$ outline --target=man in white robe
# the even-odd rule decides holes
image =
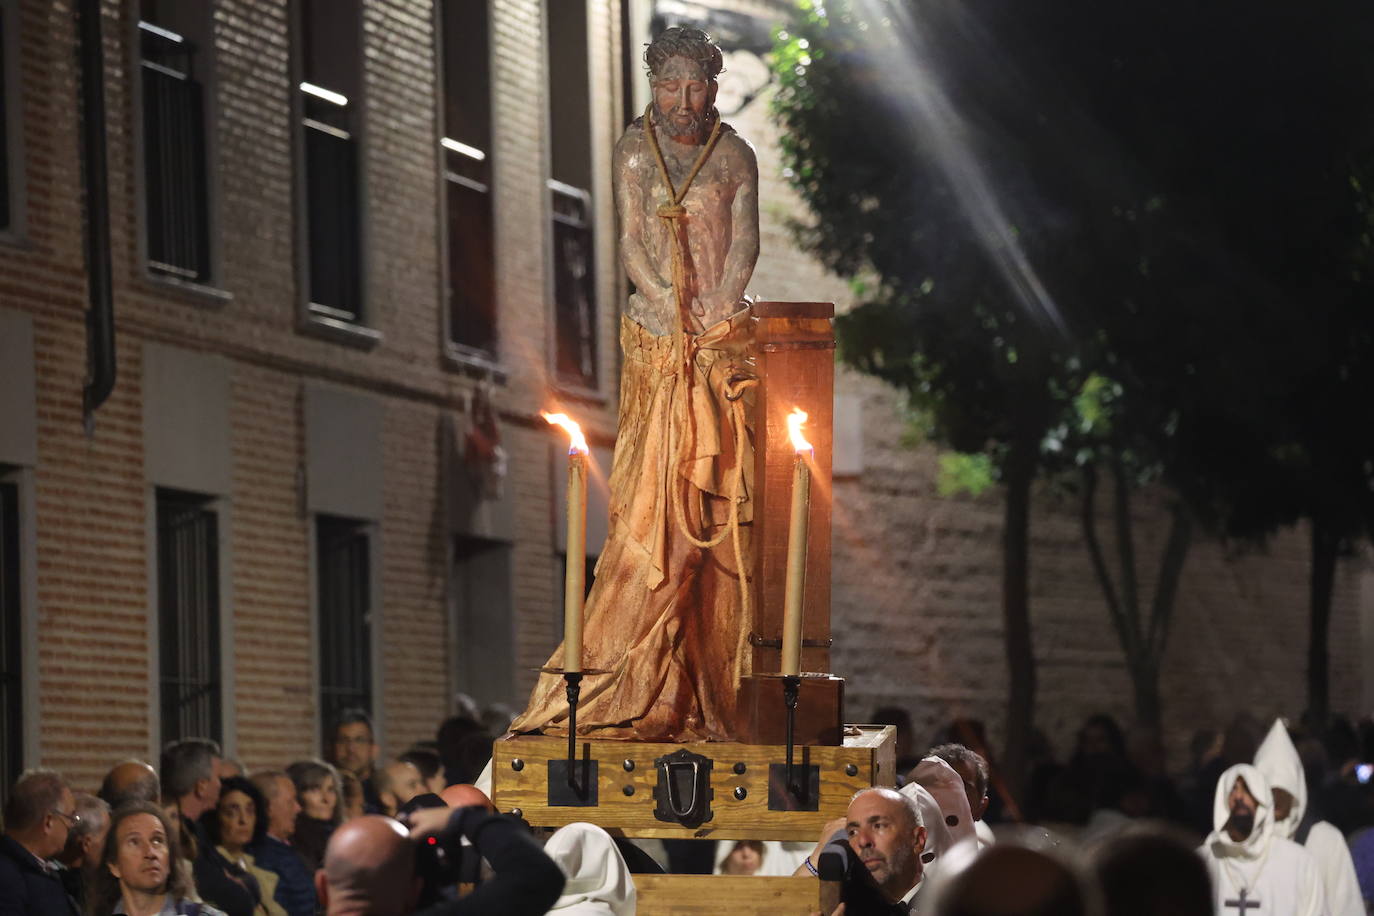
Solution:
[[[1322,878],[1325,895],[1332,916],[1366,916],[1352,857],[1342,832],[1328,822],[1320,821],[1303,825],[1308,797],[1304,768],[1283,721],[1275,721],[1256,754],[1254,764],[1267,780],[1274,797],[1274,828],[1277,834],[1303,845],[1316,861]]]
[[[1219,779],[1214,798],[1214,829],[1199,851],[1206,862],[1214,884],[1216,914],[1220,916],[1329,916],[1319,871],[1310,854],[1299,845],[1275,833],[1270,789],[1262,774],[1255,767],[1241,763],[1226,770]]]

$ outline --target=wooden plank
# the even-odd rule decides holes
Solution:
[[[819,882],[811,877],[771,877],[707,875],[634,875],[638,916],[716,916],[723,913],[741,916],[792,914],[799,916],[819,909]]]
[[[578,758],[597,761],[597,805],[550,805],[550,761],[565,761],[567,750],[565,739],[536,736],[518,736],[495,743],[493,766],[493,801],[500,811],[518,811],[534,827],[558,827],[575,822],[592,822],[617,835],[636,837],[787,840],[814,841],[827,821],[844,813],[853,794],[863,787],[894,784],[895,730],[889,726],[863,726],[845,740],[854,745],[797,747],[794,761],[798,766],[817,765],[820,785],[815,811],[769,810],[769,765],[785,763],[784,746],[704,742],[684,745],[592,739],[578,741]],[[654,761],[682,748],[711,759],[710,803],[712,817],[694,829],[656,818],[654,792],[659,776]]]

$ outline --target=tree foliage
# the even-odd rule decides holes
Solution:
[[[1223,535],[1260,539],[1301,519],[1313,520],[1314,544],[1337,548],[1369,527],[1374,445],[1368,393],[1374,389],[1370,186],[1374,176],[1374,8],[1361,0],[1319,0],[1313,5],[1135,0],[1105,5],[1088,1],[808,0],[776,44],[779,91],[774,101],[789,177],[811,213],[796,229],[798,241],[836,273],[861,279],[862,302],[836,322],[842,358],[904,390],[938,443],[976,455],[1013,491],[1039,472],[1080,471],[1090,513],[1099,468],[1113,480],[1113,512],[1129,515],[1131,486],[1158,480],[1180,496],[1170,551],[1188,540],[1176,527],[1196,518]],[[1104,574],[1104,551],[1084,529],[1127,655],[1143,658],[1143,676],[1156,678],[1167,625],[1142,609],[1171,605],[1172,585],[1143,602],[1129,533],[1117,519],[1117,572]],[[1313,692],[1319,694],[1317,649],[1325,636],[1314,629]],[[954,463],[947,470],[951,482],[977,468]],[[1314,626],[1322,590],[1314,577]]]

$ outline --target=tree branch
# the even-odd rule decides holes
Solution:
[[[1165,551],[1161,559],[1160,572],[1153,599],[1149,624],[1149,636],[1147,647],[1151,662],[1157,666],[1166,648],[1181,574],[1191,542],[1192,515],[1181,499],[1174,503],[1170,531]]]
[[[1106,563],[1096,529],[1095,497],[1097,486],[1097,474],[1094,466],[1088,465],[1083,468],[1083,496],[1081,504],[1081,525],[1094,571],[1105,598],[1111,619],[1129,659],[1131,652],[1131,638],[1124,620],[1114,582]]]
[[[1122,585],[1120,598],[1123,617],[1132,635],[1136,651],[1143,649],[1144,630],[1141,625],[1139,605],[1139,594],[1132,526],[1130,485],[1120,455],[1113,455],[1111,467],[1114,479],[1114,519]]]

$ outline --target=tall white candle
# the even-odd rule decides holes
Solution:
[[[564,625],[564,652],[563,667],[566,672],[577,672],[582,670],[582,632],[585,586],[585,558],[587,491],[587,454],[570,450],[568,461],[566,559]]]
[[[565,672],[580,672],[582,668],[582,641],[585,586],[585,564],[588,458],[589,449],[579,426],[565,414],[542,413],[547,422],[563,427],[570,435],[566,506],[566,563],[564,609],[564,639],[563,668]]]
[[[800,429],[808,414],[795,407],[787,419],[790,437],[796,452],[793,475],[785,587],[781,669],[783,675],[800,675],[803,603],[809,534],[810,490],[810,472],[807,459],[813,452],[811,445],[802,436]]]

